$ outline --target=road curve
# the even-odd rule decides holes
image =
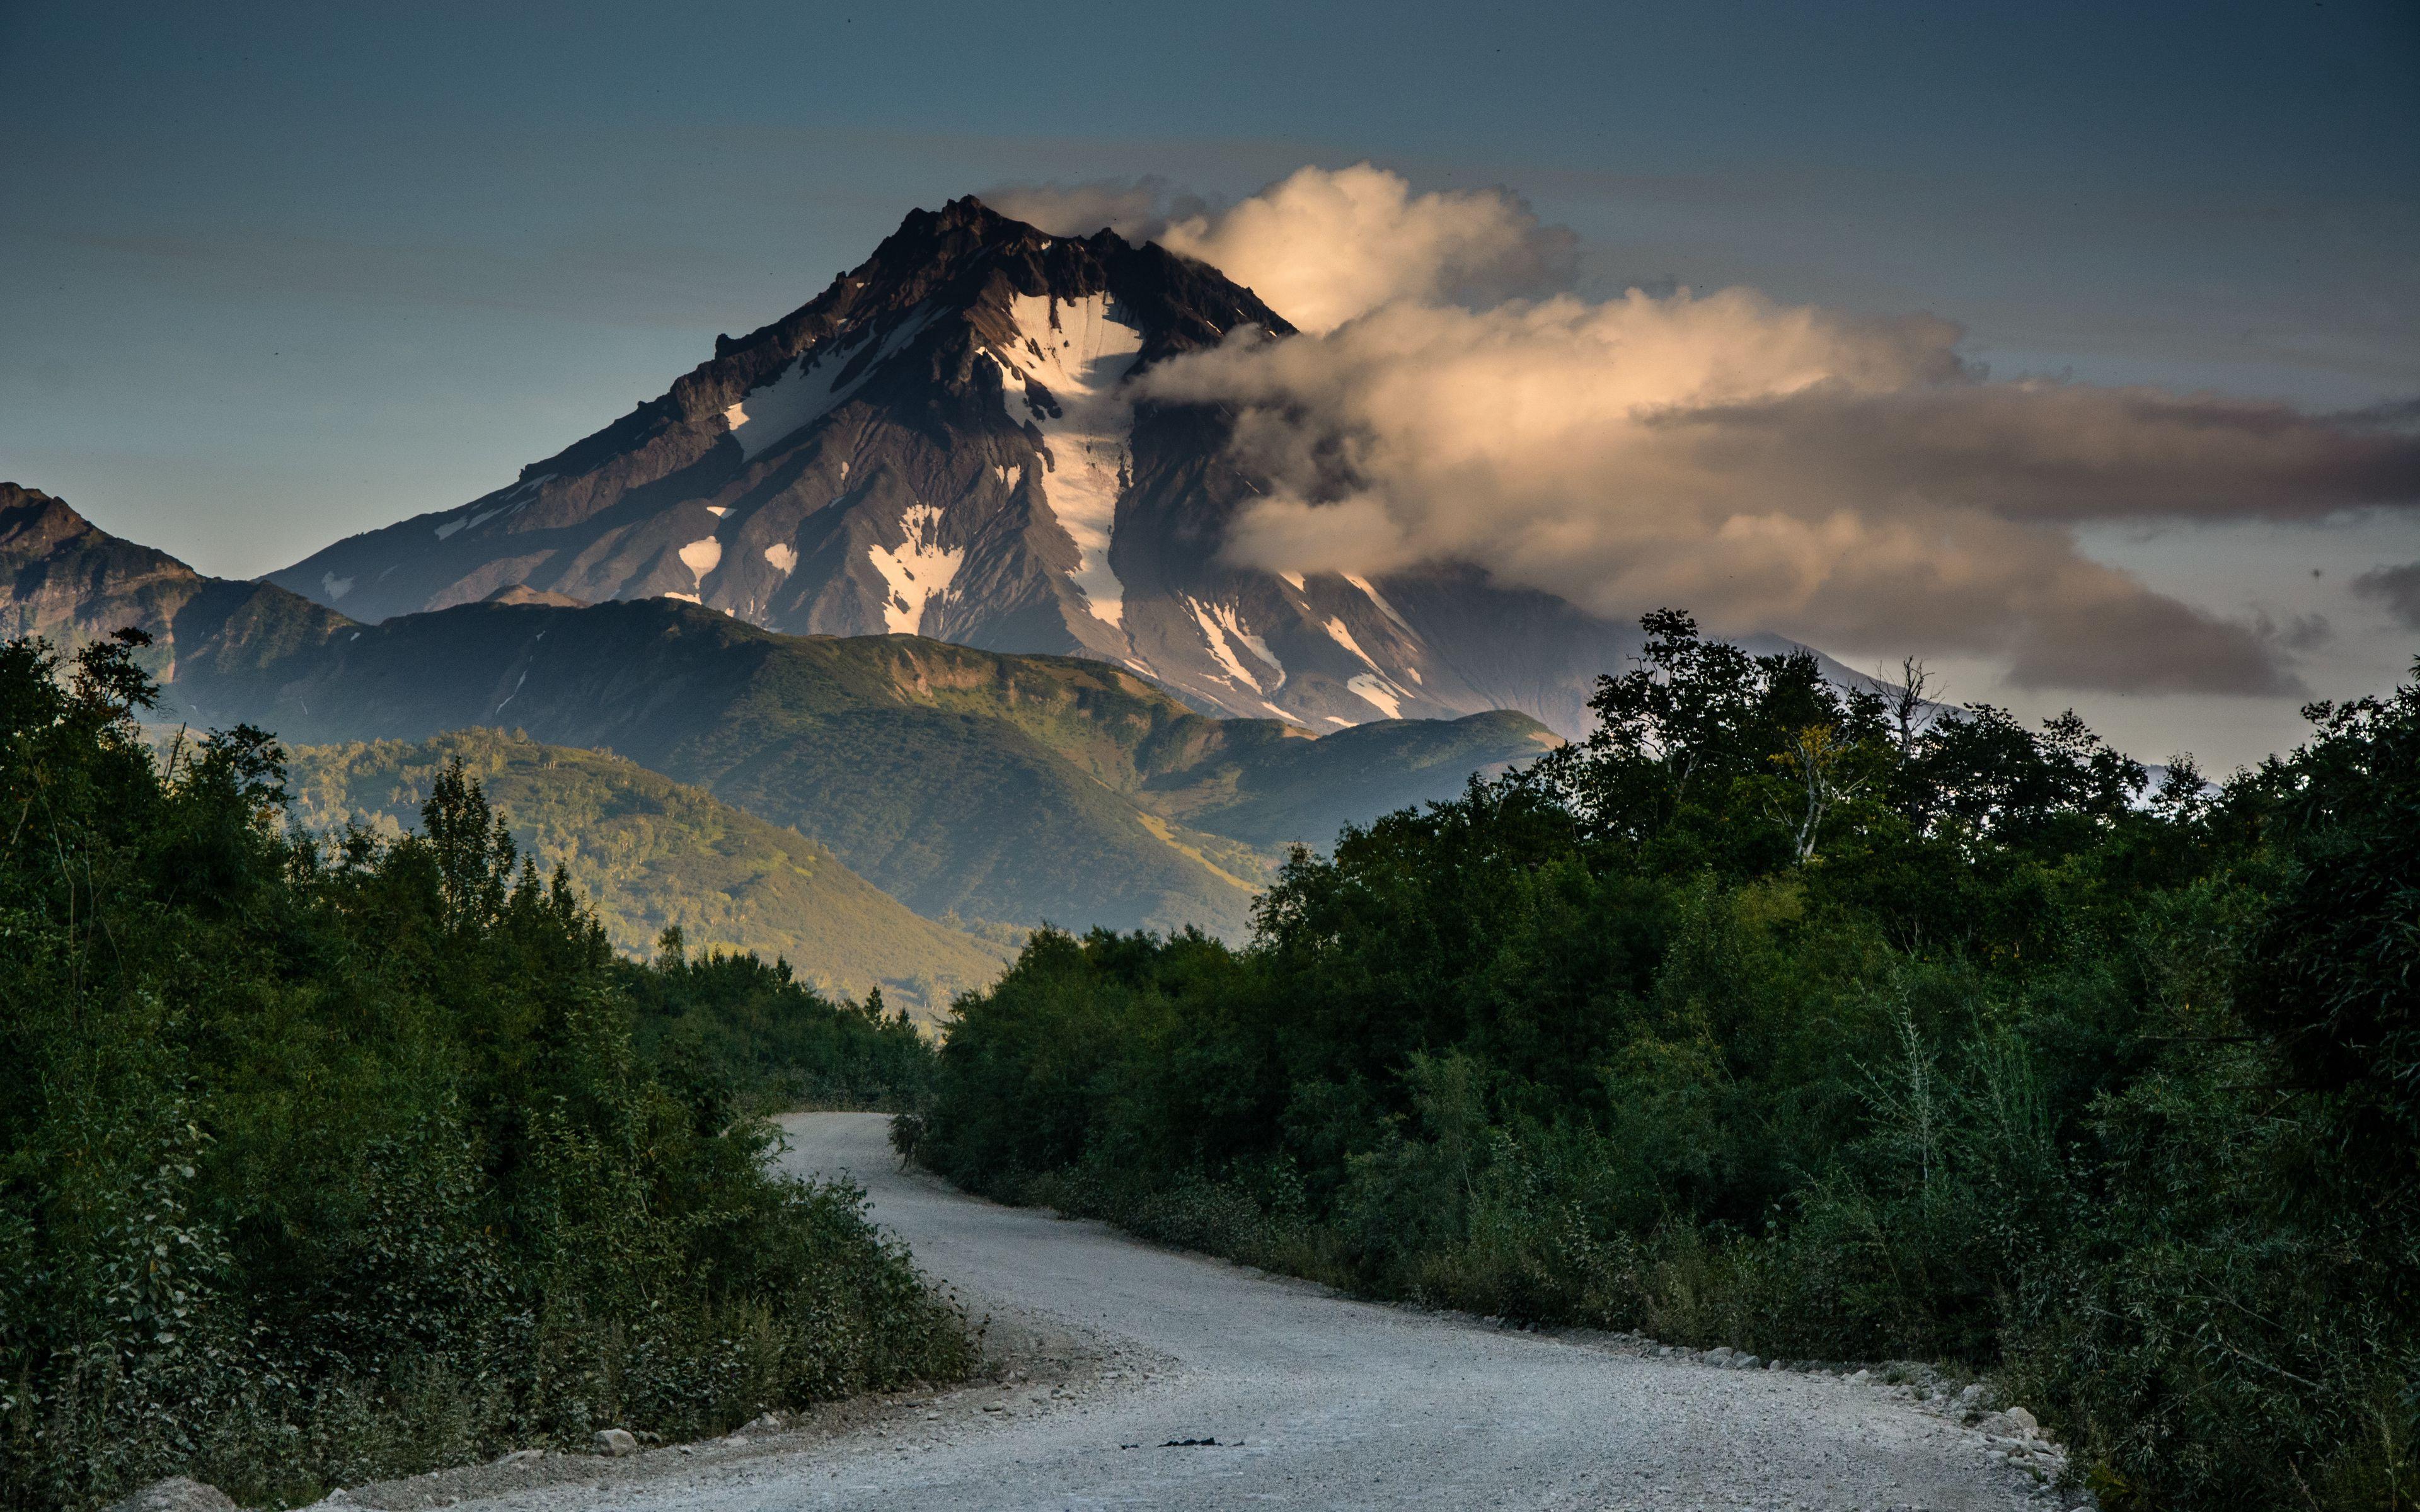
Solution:
[[[922,1269],[956,1290],[973,1313],[1018,1318],[1152,1363],[1058,1400],[1032,1390],[1004,1412],[920,1412],[735,1465],[502,1498],[499,1504],[750,1512],[824,1507],[962,1508],[1227,1507],[2039,1509],[2065,1504],[2018,1472],[1986,1458],[1978,1436],[1873,1390],[1824,1376],[1729,1371],[1438,1315],[1367,1304],[1218,1261],[1154,1248],[1103,1226],[973,1200],[899,1165],[882,1115],[813,1114],[785,1119],[791,1170],[852,1178],[869,1191],[875,1218],[908,1242]]]

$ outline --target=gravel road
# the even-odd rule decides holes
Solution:
[[[1989,1457],[1983,1437],[1867,1385],[1825,1376],[1718,1369],[1606,1340],[1516,1332],[1470,1319],[1358,1303],[1310,1285],[1143,1244],[1103,1226],[972,1200],[898,1165],[881,1116],[831,1114],[788,1119],[792,1169],[849,1176],[868,1188],[876,1219],[909,1242],[920,1265],[1027,1353],[1001,1381],[735,1447],[657,1451],[482,1500],[489,1507],[671,1509],[1236,1507],[2044,1509],[2070,1505],[2024,1473]]]

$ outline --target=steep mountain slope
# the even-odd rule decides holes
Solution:
[[[155,639],[145,664],[157,676],[169,681],[187,671],[245,673],[289,654],[326,642],[353,622],[274,585],[206,578],[174,557],[98,530],[59,498],[12,483],[0,483],[0,638],[39,635],[67,649],[132,625]],[[163,713],[172,716],[183,711],[172,690]]]
[[[1319,731],[1400,717],[1450,717],[1512,706],[1577,733],[1591,680],[1637,645],[1637,634],[1536,594],[1501,592],[1466,568],[1419,572],[1380,579],[1244,571],[1218,560],[1229,518],[1264,488],[1228,457],[1229,417],[1207,408],[1131,401],[1125,380],[1160,359],[1228,339],[1272,339],[1291,332],[1281,316],[1206,265],[1109,233],[1058,239],[966,199],[909,216],[870,258],[795,313],[743,337],[717,339],[715,355],[624,419],[524,470],[514,484],[465,505],[337,542],[271,579],[366,621],[481,600],[516,584],[584,601],[676,596],[787,633],[920,634],[993,650],[1091,656],[1149,675],[1198,710],[1292,720]]]
[[[294,748],[288,764],[298,820],[326,830],[355,821],[390,836],[417,828],[419,807],[447,761],[459,757],[524,848],[549,868],[560,862],[596,906],[617,949],[646,953],[666,925],[679,925],[691,949],[721,946],[787,959],[804,980],[857,997],[879,984],[892,1003],[936,1023],[954,994],[989,982],[1003,965],[1009,950],[920,917],[842,865],[825,847],[613,755],[540,744],[504,732],[469,729],[413,745],[396,741]]]

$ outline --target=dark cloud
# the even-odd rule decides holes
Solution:
[[[1931,380],[1877,393],[1828,383],[1743,404],[1678,409],[1658,420],[1736,475],[1794,480],[1841,496],[1914,495],[1965,503],[2009,519],[2074,523],[2101,519],[2312,519],[2351,507],[2420,503],[2420,438],[2404,430],[2314,415],[2277,404],[2071,383],[1990,383],[1955,369],[1947,345],[1936,353]]]
[[[2420,630],[2420,561],[2397,565],[2382,566],[2358,576],[2350,585],[2354,594],[2380,602],[2396,622],[2408,629]]]

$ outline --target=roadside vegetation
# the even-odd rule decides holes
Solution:
[[[774,1175],[763,1107],[803,1098],[864,1106],[892,1101],[925,1077],[930,1050],[880,1003],[831,1003],[753,957],[689,958],[673,935],[650,965],[621,961],[562,871],[543,879],[458,765],[433,782],[416,836],[320,835],[286,824],[281,751],[248,727],[155,755],[134,722],[156,690],[135,663],[144,638],[129,632],[61,662],[38,640],[0,644],[0,1504],[41,1508],[93,1506],[163,1474],[193,1474],[252,1504],[308,1502],[328,1487],[543,1443],[580,1444],[605,1425],[672,1437],[722,1430],[763,1410],[965,1372],[972,1359],[963,1321],[864,1221],[858,1193]]]
[[[2213,790],[2180,758],[2159,787],[2071,717],[2033,730],[1989,707],[1947,717],[1911,665],[1897,696],[1839,692],[1807,656],[1747,656],[1669,611],[1649,617],[1644,664],[1600,685],[1593,739],[1451,801],[1347,831],[1327,860],[1298,853],[1259,906],[1249,949],[1186,935],[1038,934],[995,988],[960,1001],[928,1101],[897,1132],[918,1159],[971,1189],[1114,1219],[1140,1232],[1389,1297],[1801,1358],[1925,1358],[1990,1370],[2056,1429],[2106,1506],[2402,1508],[2420,1488],[2420,689],[2312,709],[2308,742]]]

